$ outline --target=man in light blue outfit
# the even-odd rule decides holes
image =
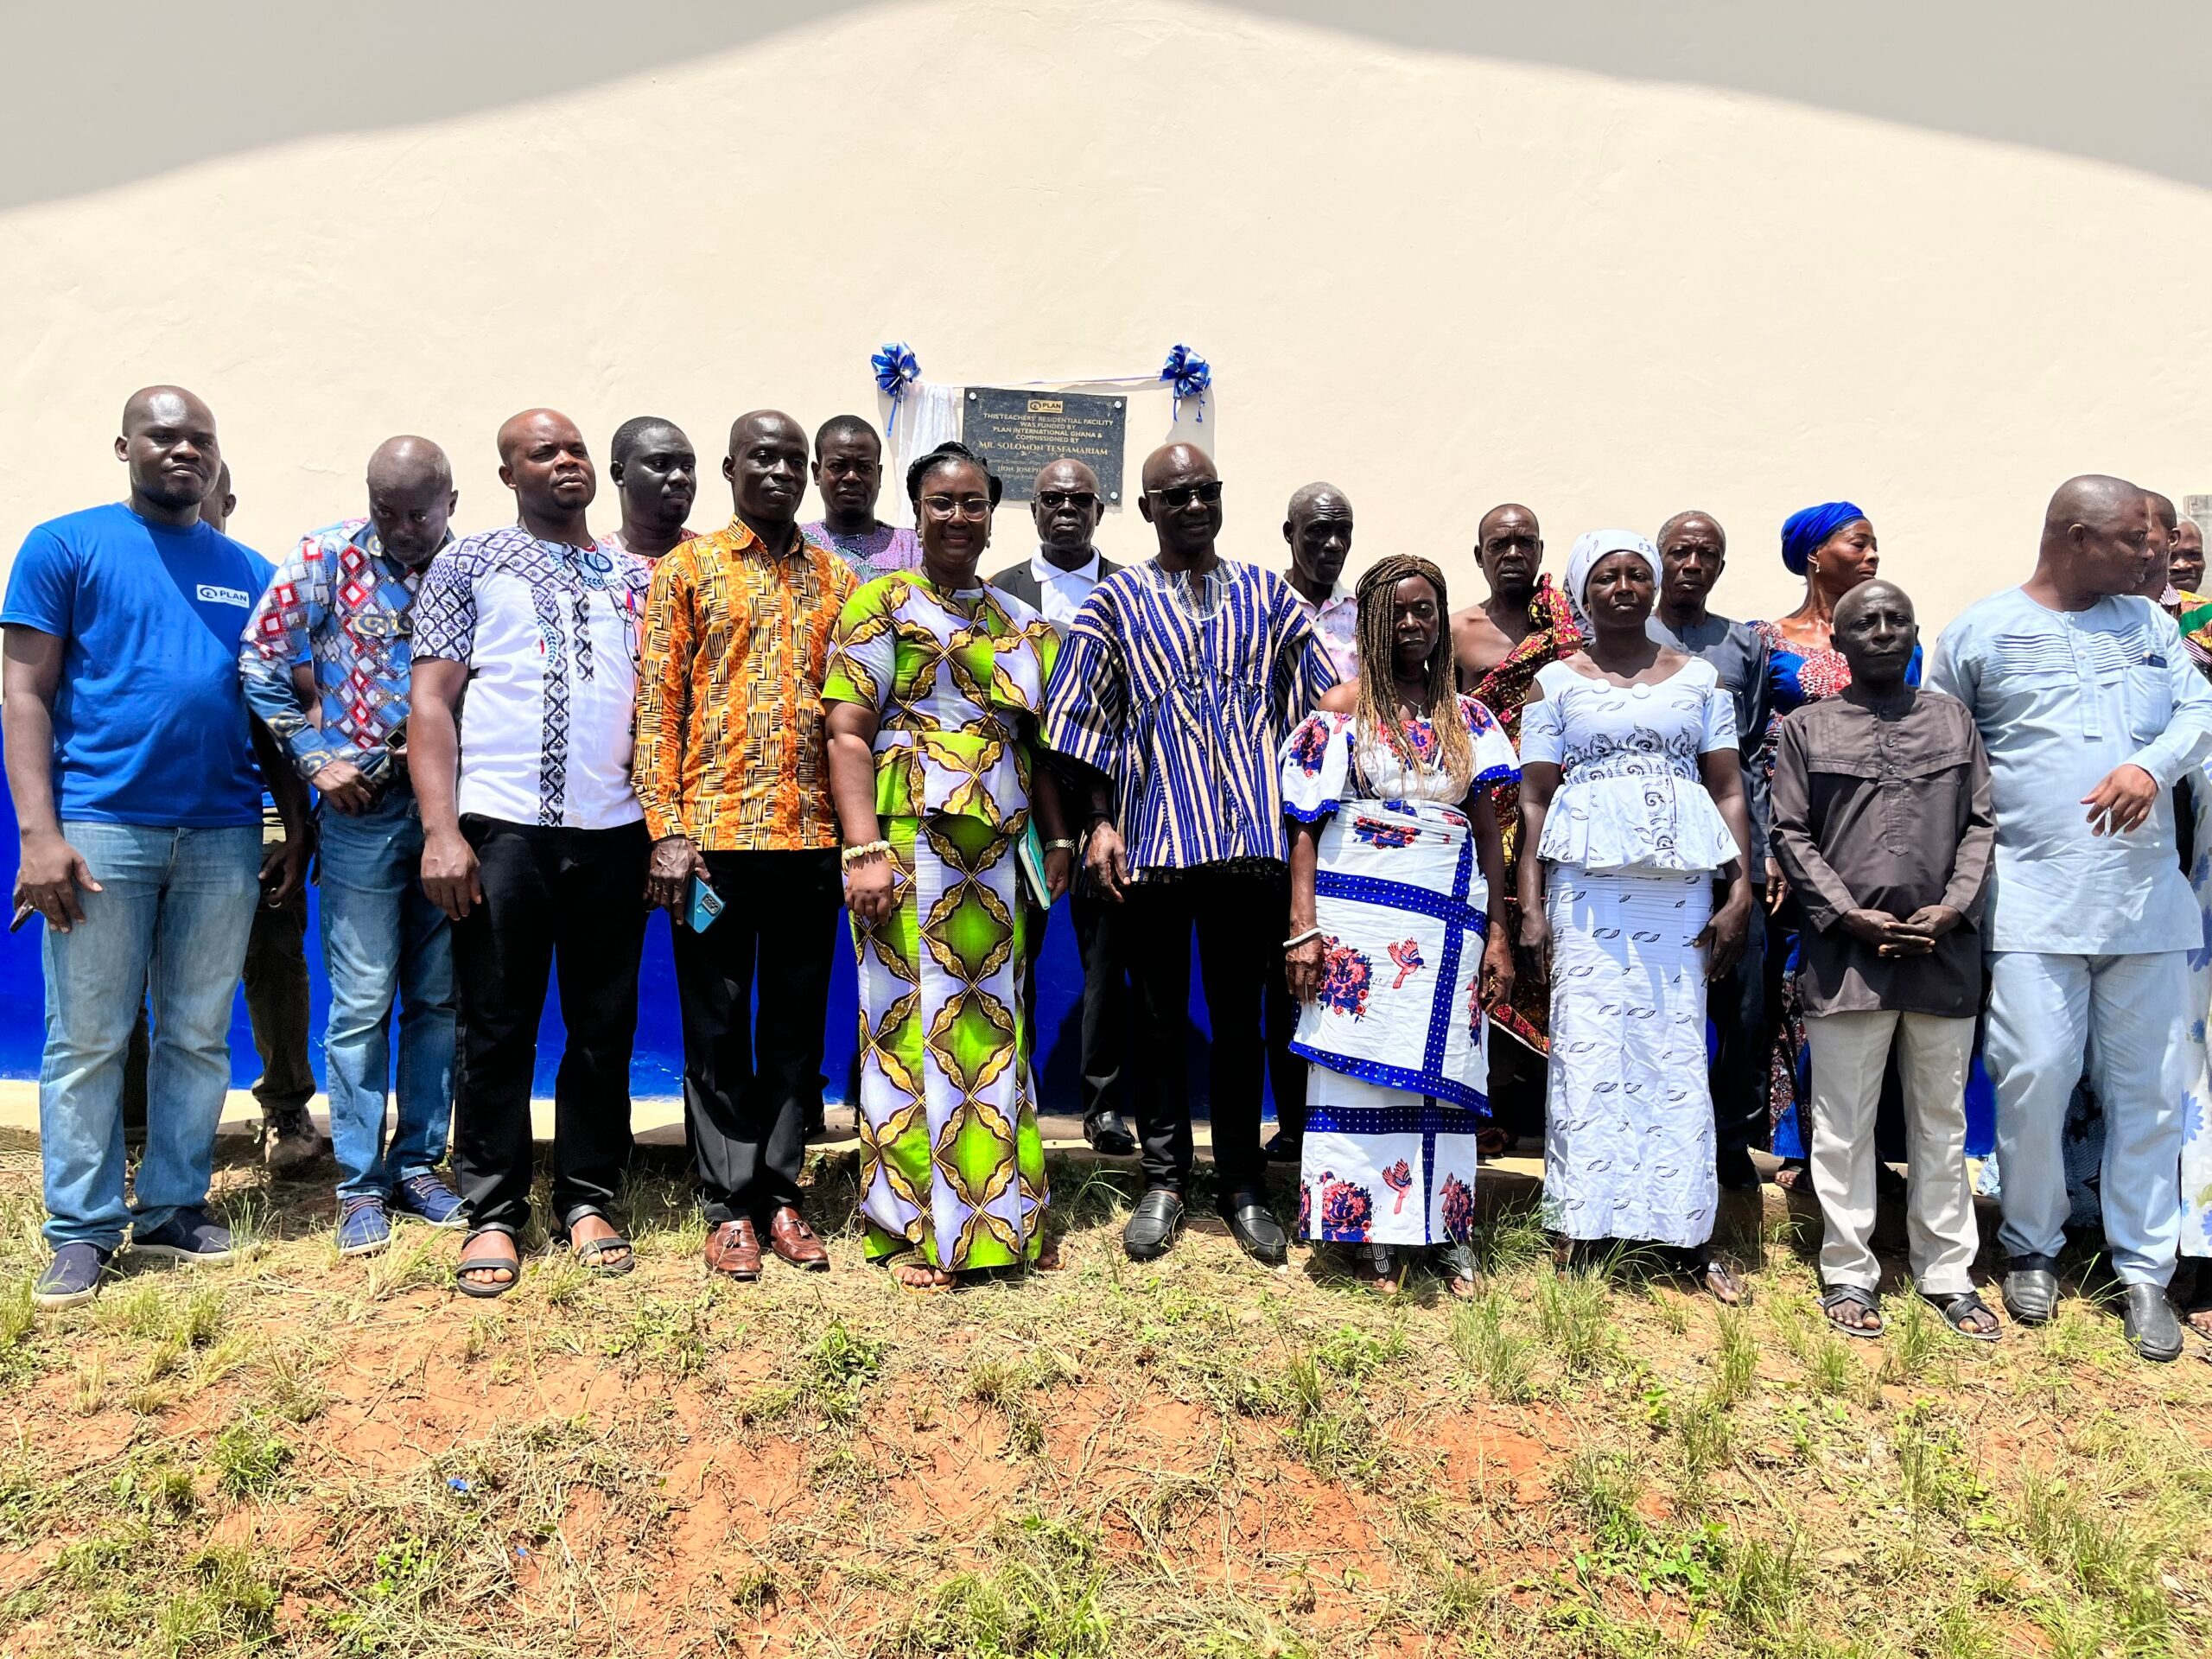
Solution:
[[[424,844],[420,812],[409,780],[404,749],[410,683],[414,602],[424,568],[450,539],[448,524],[457,499],[447,455],[429,440],[404,435],[386,441],[370,459],[366,477],[369,513],[309,533],[280,566],[245,631],[237,662],[247,702],[289,750],[293,766],[318,791],[321,931],[332,995],[325,1049],[333,1148],[340,1170],[337,1244],[342,1255],[372,1255],[387,1246],[393,1209],[443,1228],[461,1224],[461,1199],[434,1168],[444,1158],[450,1117],[456,1012],[450,922],[416,879]],[[395,997],[399,1001],[396,1124],[388,1147],[384,1141]]]
[[[46,1040],[41,1067],[40,1123],[48,1237],[55,1253],[32,1292],[40,1306],[67,1306],[93,1296],[128,1226],[135,1251],[199,1265],[229,1259],[231,1234],[206,1212],[215,1133],[230,1078],[228,1024],[257,902],[283,903],[297,887],[308,854],[304,791],[281,766],[281,753],[250,721],[235,673],[235,639],[270,573],[261,556],[200,521],[201,505],[222,464],[213,417],[202,400],[175,386],[149,386],[127,402],[115,454],[130,469],[130,499],[54,519],[30,531],[11,570],[0,622],[5,627],[4,720],[7,777],[22,837],[14,911],[43,917]],[[127,1206],[122,1094],[130,1032],[150,992],[151,1032],[146,1150]],[[286,841],[264,853],[261,804],[264,772],[287,828]]]
[[[1984,1057],[1996,1088],[2007,1310],[2031,1325],[2053,1317],[2068,1202],[2061,1142],[2069,1096],[2085,1069],[2108,1124],[2101,1183],[2106,1235],[2124,1294],[2126,1337],[2145,1359],[2177,1358],[2183,1337],[2164,1290],[2177,1263],[2189,950],[2202,944],[2200,920],[2177,859],[2171,785],[2212,751],[2212,689],[2187,658],[2175,622],[2140,594],[2155,558],[2145,492],[2118,479],[2089,474],[2062,485],[2048,506],[2037,567],[2027,583],[1980,601],[1942,633],[1929,679],[1973,712],[1991,764],[1997,842],[1987,933],[1992,983]]]

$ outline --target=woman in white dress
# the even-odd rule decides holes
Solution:
[[[1282,792],[1291,826],[1291,935],[1286,944],[1288,986],[1302,1005],[1293,1051],[1310,1061],[1298,1211],[1301,1237],[1351,1250],[1356,1277],[1378,1287],[1395,1287],[1406,1259],[1425,1250],[1455,1294],[1473,1294],[1477,1138],[1486,1116],[1485,1014],[1511,993],[1510,941],[1487,927],[1505,898],[1502,843],[1488,791],[1517,777],[1514,749],[1497,719],[1478,700],[1457,693],[1444,575],[1427,559],[1394,555],[1372,566],[1357,585],[1358,679],[1333,688],[1284,744]]]
[[[1522,845],[1537,852],[1519,863],[1522,945],[1552,988],[1544,1205],[1547,1224],[1573,1246],[1610,1241],[1652,1243],[1667,1249],[1726,1304],[1744,1299],[1741,1280],[1708,1251],[1719,1195],[1705,1039],[1707,981],[1726,972],[1743,950],[1753,899],[1745,861],[1750,839],[1732,702],[1708,664],[1651,641],[1645,630],[1658,587],[1659,560],[1649,543],[1630,531],[1605,531],[1581,537],[1571,554],[1565,588],[1586,643],[1584,650],[1541,669],[1522,715]]]

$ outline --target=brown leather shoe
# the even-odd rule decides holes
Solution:
[[[719,1224],[709,1231],[702,1254],[709,1272],[742,1281],[758,1281],[761,1274],[763,1262],[761,1249],[753,1223],[749,1217]]]
[[[785,1205],[773,1211],[768,1224],[770,1243],[777,1255],[792,1266],[809,1271],[826,1271],[830,1265],[828,1252],[819,1237],[810,1230],[795,1208]]]

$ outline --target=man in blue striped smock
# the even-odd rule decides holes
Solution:
[[[1272,571],[1218,556],[1222,485],[1208,456],[1182,442],[1158,449],[1145,462],[1140,511],[1156,532],[1158,556],[1102,580],[1070,623],[1046,697],[1044,740],[1088,785],[1086,873],[1102,895],[1126,906],[1122,938],[1137,1007],[1134,1089],[1147,1189],[1124,1232],[1132,1258],[1155,1259],[1174,1241],[1194,1161],[1185,1048],[1192,936],[1195,929],[1211,1027],[1211,1111],[1221,1210],[1240,1246],[1264,1262],[1287,1259],[1287,1235],[1267,1206],[1260,1141],[1263,988],[1279,969],[1287,912],[1287,859],[1277,754],[1290,729],[1337,680],[1329,656],[1286,581]]]

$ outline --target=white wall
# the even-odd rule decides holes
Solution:
[[[812,421],[873,403],[867,356],[885,338],[911,339],[931,378],[984,384],[1149,369],[1180,339],[1217,365],[1230,551],[1279,560],[1281,503],[1297,484],[1325,475],[1355,499],[1359,558],[1418,550],[1476,590],[1465,552],[1482,508],[1512,497],[1539,510],[1556,565],[1578,530],[1709,507],[1735,537],[1724,609],[1769,614],[1796,601],[1773,553],[1779,519],[1800,504],[1849,494],[1873,512],[1889,563],[1934,622],[2022,570],[2049,488],[2071,471],[2114,469],[2175,494],[2212,488],[2202,395],[2211,367],[2212,129],[2197,79],[2211,41],[2202,6],[1874,3],[1832,18],[1807,8],[1608,0],[1545,6],[944,0],[796,7],[698,0],[279,8],[219,2],[208,9],[8,7],[14,86],[0,105],[0,544],[42,517],[121,493],[108,444],[124,394],[149,379],[181,380],[215,406],[242,503],[234,530],[265,548],[359,506],[360,464],[383,435],[423,430],[454,453],[470,527],[505,517],[491,436],[507,413],[540,401],[567,409],[600,443],[629,414],[669,414],[710,451],[734,413],[766,403]],[[1113,550],[1141,550],[1134,514],[1108,524]],[[711,477],[695,522],[715,522],[727,502]]]

